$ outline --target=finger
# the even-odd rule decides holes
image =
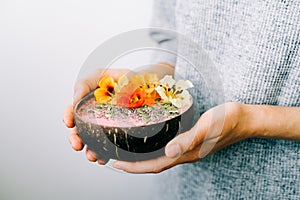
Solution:
[[[98,164],[100,165],[104,165],[108,162],[105,160],[97,160]]]
[[[74,88],[73,105],[74,105],[80,100],[93,89],[95,89],[97,86],[96,82],[98,81],[96,80],[81,80],[77,81]]]
[[[96,154],[98,164],[100,165],[104,165],[109,161],[109,157],[108,159],[107,155],[102,154],[101,152],[97,152],[97,156]]]
[[[186,163],[195,162],[200,160],[200,153],[199,153],[201,146],[201,144],[197,146],[192,150],[185,153],[181,156],[177,158],[171,158],[164,156],[155,159],[143,161],[135,162],[116,161],[113,163],[113,167],[131,173],[159,173],[165,170],[175,166],[179,164]]]
[[[83,77],[77,81],[76,82],[74,89],[74,94],[73,101],[74,105],[87,94],[92,90],[98,87],[98,82],[102,76],[110,76],[114,78],[116,80],[122,75],[129,73],[129,70],[127,69],[100,69],[85,77]]]
[[[78,151],[82,150],[84,146],[81,139],[78,134],[77,131],[76,127],[75,129],[74,127],[71,131],[71,133],[69,137],[69,141],[71,145],[74,150]]]
[[[224,119],[222,111],[221,113],[218,109],[211,109],[202,115],[192,129],[186,132],[179,135],[169,142],[166,146],[165,153],[167,157],[172,157],[170,158],[178,157],[184,153],[185,152],[193,150],[196,147],[203,142],[207,140],[210,140],[214,138],[218,138],[221,134],[222,133],[223,123],[219,123]]]
[[[198,144],[202,142],[205,136],[204,131],[199,128],[199,125],[196,124],[192,129],[177,136],[166,145],[165,152],[166,156],[170,158],[177,158],[181,156],[182,154],[195,148]]]
[[[113,164],[113,167],[131,173],[158,173],[173,166],[177,164],[176,161],[176,159],[169,158],[165,156],[163,156],[158,158],[150,160],[134,162],[119,161],[115,161]]]
[[[178,158],[171,158],[164,156],[155,159],[143,161],[135,162],[116,161],[113,163],[113,167],[131,173],[159,173],[170,168],[183,163],[188,163],[198,161],[200,160],[199,153],[199,152],[201,145],[196,146],[192,151],[188,151]]]
[[[133,73],[130,70],[126,69],[107,69],[100,75],[105,76],[109,76],[113,77],[113,79],[117,80],[122,76],[124,75],[129,76]]]
[[[202,159],[227,146],[228,146],[228,143],[224,143],[221,136],[218,137],[209,139],[200,144],[193,150],[184,154],[180,159],[180,162],[190,162],[188,161],[184,161],[185,159],[184,157],[188,154],[194,153],[193,158],[187,159],[193,162],[193,160],[196,161]],[[181,160],[182,158],[183,160],[183,161]]]
[[[86,151],[86,155],[87,159],[91,162],[96,162],[97,160],[96,154],[92,151],[88,149]]]
[[[221,137],[216,137],[218,138],[214,138],[207,140],[201,144],[201,146],[198,152],[198,158],[200,159],[204,158],[219,149],[220,145],[218,142],[220,138]]]
[[[73,105],[71,104],[67,106],[64,112],[63,117],[63,121],[65,125],[69,128],[75,127],[74,126],[74,120],[73,109]]]

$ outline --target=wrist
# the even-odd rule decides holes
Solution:
[[[231,132],[237,140],[237,141],[246,139],[252,137],[254,137],[254,133],[256,132],[253,125],[253,116],[252,109],[249,108],[247,104],[243,104],[238,102],[229,102],[225,104],[226,110],[225,117],[225,121],[223,129],[227,132]],[[225,122],[230,122],[228,123]]]
[[[300,136],[299,134],[300,130],[299,115],[300,111],[300,107],[289,107],[266,105],[257,105],[241,104],[242,109],[242,118],[241,123],[245,131],[246,137],[252,137],[267,138],[280,139],[293,140],[300,141]]]
[[[243,134],[245,138],[260,137],[261,137],[261,131],[264,119],[263,114],[263,112],[256,107],[258,106],[247,104],[245,104],[239,103],[240,109],[239,121],[238,126],[238,131],[242,133],[240,134]]]

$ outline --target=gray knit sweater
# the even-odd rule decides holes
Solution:
[[[224,92],[224,98],[218,99],[217,92],[207,90],[201,82],[201,74],[179,59],[175,58],[170,59],[176,66],[176,71],[185,78],[193,81],[197,89],[193,94],[197,102],[197,115],[221,102],[235,101],[250,104],[268,104],[282,106],[300,106],[300,1],[292,0],[225,0],[221,1],[213,0],[157,0],[154,4],[154,26],[173,29],[189,37],[205,50],[217,69],[223,84]],[[157,185],[160,190],[156,199],[270,199],[300,199],[300,143],[292,141],[252,138],[230,146],[196,163],[178,166],[165,172],[157,177]],[[197,56],[197,52],[182,44],[179,50]],[[165,39],[166,43],[172,41]]]

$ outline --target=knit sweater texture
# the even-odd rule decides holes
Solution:
[[[300,1],[294,0],[222,0],[156,0],[154,3],[153,26],[174,30],[190,38],[208,54],[219,74],[224,92],[223,97],[219,99],[217,92],[207,90],[205,84],[201,84],[201,73],[176,57],[168,58],[171,63],[176,65],[176,72],[186,79],[190,79],[195,85],[194,99],[198,102],[196,113],[199,115],[215,105],[229,101],[251,104],[264,104],[282,106],[300,106]],[[195,163],[177,166],[157,176],[157,186],[160,190],[156,192],[157,196],[155,199],[198,199],[300,199],[300,143],[293,141],[255,138],[251,138],[229,146]],[[192,54],[197,57],[197,52],[184,45],[179,45],[180,51]],[[173,42],[166,39],[167,43]]]

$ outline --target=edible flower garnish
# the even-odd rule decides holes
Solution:
[[[143,75],[138,75],[132,76],[129,80],[127,85],[122,88],[117,96],[117,105],[119,105],[131,108],[136,108],[147,105],[150,106],[154,104],[156,100],[156,99],[160,99],[160,97],[155,89],[158,84],[158,76],[155,74],[147,74]]]
[[[161,84],[156,89],[161,98],[164,103],[170,103],[177,107],[178,108],[180,108],[191,103],[191,96],[187,90],[188,89],[193,87],[193,84],[188,80],[180,80],[176,83],[172,76],[167,75],[162,79],[160,81]]]
[[[94,92],[95,99],[98,103],[103,104],[110,104],[132,108],[136,108],[144,106],[151,106],[156,103],[168,103],[178,108],[180,108],[191,103],[191,96],[187,90],[194,86],[191,82],[187,80],[180,80],[176,82],[170,75],[166,75],[163,79],[159,80],[158,76],[155,74],[147,74],[143,75],[137,75],[133,76],[128,79],[125,75],[120,77],[117,82],[111,77],[104,77],[98,82],[99,87]]]
[[[94,91],[94,95],[97,102],[100,103],[108,103],[112,99],[114,95],[114,91],[116,84],[113,78],[111,77],[103,77],[98,83],[99,87]]]

